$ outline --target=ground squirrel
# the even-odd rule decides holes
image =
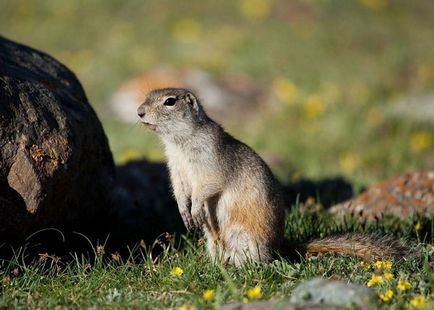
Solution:
[[[173,189],[180,213],[187,228],[200,228],[206,235],[208,252],[212,258],[221,258],[239,266],[246,261],[271,261],[279,253],[288,253],[284,240],[284,206],[280,186],[267,165],[256,152],[224,131],[222,127],[208,117],[198,99],[191,91],[177,88],[154,89],[148,93],[143,104],[138,109],[138,114],[143,124],[158,133],[164,145]],[[313,241],[297,248],[301,252],[316,254],[327,253],[352,254],[367,259],[401,256],[403,251],[400,243],[390,238],[363,234],[355,235],[347,234]]]

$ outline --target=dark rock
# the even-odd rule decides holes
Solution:
[[[420,171],[410,172],[396,176],[372,186],[355,198],[333,206],[329,211],[333,214],[345,214],[354,216],[366,220],[375,220],[380,219],[384,216],[394,216],[407,219],[414,215],[430,217],[434,216],[434,170],[428,170],[426,171]]]
[[[97,217],[106,212],[113,184],[114,166],[107,139],[99,121],[75,75],[59,62],[44,53],[0,37],[0,235],[1,239],[24,237],[32,231],[49,226],[81,228],[90,222],[95,225]]]

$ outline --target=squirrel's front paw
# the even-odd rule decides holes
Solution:
[[[194,226],[194,224],[192,216],[189,210],[187,209],[185,210],[180,210],[180,214],[184,223],[184,224],[187,229],[187,230],[191,230]]]
[[[196,206],[198,207],[192,206],[191,213],[192,219],[195,227],[201,229],[206,222],[206,216],[205,209],[201,206]]]

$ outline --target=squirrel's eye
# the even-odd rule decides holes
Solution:
[[[167,98],[164,103],[164,105],[168,106],[172,106],[175,105],[176,101],[176,99],[172,97],[168,98]]]

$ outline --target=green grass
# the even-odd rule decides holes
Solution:
[[[45,258],[40,256],[33,259],[27,254],[24,248],[19,249],[10,261],[0,260],[0,278],[2,282],[0,298],[0,308],[52,308],[59,306],[70,308],[85,308],[93,306],[97,308],[175,308],[185,305],[193,305],[197,308],[216,308],[225,303],[242,301],[248,289],[259,286],[262,293],[261,300],[288,298],[295,286],[302,281],[317,276],[362,284],[366,285],[375,269],[366,270],[360,265],[361,261],[353,257],[324,256],[319,258],[314,257],[294,262],[280,259],[268,264],[257,264],[249,263],[239,269],[219,263],[214,264],[209,261],[202,240],[195,236],[190,235],[177,239],[171,237],[163,238],[152,246],[144,247],[138,245],[130,249],[129,254],[121,257],[112,256],[117,252],[103,251],[103,245],[95,245],[90,251],[97,255],[71,253],[58,259],[50,253]],[[432,302],[434,295],[434,276],[432,264],[434,256],[433,221],[423,221],[423,228],[417,234],[412,223],[399,221],[395,219],[388,219],[380,223],[361,224],[353,220],[333,220],[323,212],[315,213],[301,213],[294,210],[288,214],[286,232],[291,242],[303,242],[314,236],[318,237],[344,231],[393,233],[401,238],[422,239],[417,252],[421,256],[396,263],[395,261],[390,272],[394,274],[394,278],[373,289],[380,293],[390,289],[396,293],[388,303],[379,302],[378,306],[386,309],[391,306],[405,307],[414,296],[422,295]],[[412,286],[408,291],[402,292],[397,291],[397,279],[406,279]],[[204,301],[202,295],[206,289],[215,290],[216,296],[212,300]],[[184,271],[181,276],[173,275],[172,269],[179,266]]]
[[[371,0],[377,7],[362,4],[368,1],[270,1],[270,8],[255,16],[244,13],[241,1],[194,0],[186,2],[173,0],[151,1],[128,0],[58,1],[3,0],[0,4],[0,34],[44,51],[61,61],[76,73],[103,122],[116,162],[121,164],[131,158],[142,157],[157,161],[163,160],[162,149],[156,136],[137,125],[127,125],[117,122],[107,110],[107,102],[120,83],[159,64],[168,64],[183,68],[198,67],[218,76],[228,73],[244,73],[255,79],[274,94],[270,109],[253,122],[243,121],[223,124],[229,131],[261,153],[271,154],[273,170],[283,182],[299,177],[321,178],[342,174],[357,186],[367,185],[403,171],[434,167],[434,144],[433,123],[423,123],[391,114],[396,98],[434,90],[434,38],[433,0]],[[185,304],[193,304],[197,307],[212,307],[230,301],[241,301],[249,287],[261,286],[264,299],[287,297],[298,282],[314,276],[333,277],[366,285],[372,273],[361,268],[357,259],[333,257],[313,258],[295,264],[282,260],[266,265],[248,265],[239,270],[209,263],[197,236],[186,236],[181,243],[175,242],[166,247],[155,264],[147,251],[139,246],[117,263],[108,253],[95,259],[90,255],[67,255],[51,268],[52,257],[43,262],[35,260],[23,249],[10,260],[0,260],[0,308],[52,308],[58,305],[74,308],[99,307],[175,308]],[[286,234],[294,242],[342,231],[390,232],[402,237],[416,238],[413,221],[405,222],[390,220],[377,224],[363,225],[354,221],[342,222],[322,214],[315,216],[296,212],[289,215]],[[422,241],[420,259],[413,259],[394,265],[393,273],[410,281],[413,287],[402,295],[396,292],[396,279],[378,289],[379,293],[391,287],[396,293],[390,304],[404,307],[414,295],[421,294],[433,299],[433,221],[426,223],[419,236]],[[217,294],[213,301],[200,305],[199,300],[205,289],[215,289]],[[186,19],[195,24],[197,29],[185,29],[179,34],[174,30]],[[175,265],[185,269],[182,277],[171,276],[170,271]],[[289,85],[293,85],[291,101],[284,97]]]

